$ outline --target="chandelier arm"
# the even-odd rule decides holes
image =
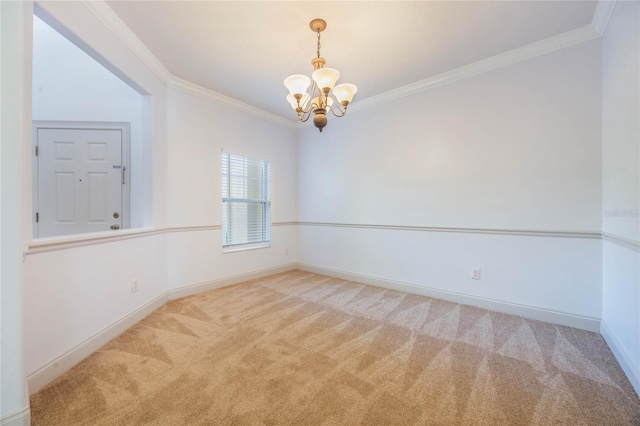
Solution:
[[[339,113],[336,113],[333,108],[333,106],[329,106],[329,108],[332,113],[335,117],[341,117],[345,115],[347,111],[346,108],[342,109],[339,107],[337,107],[337,109]]]
[[[305,114],[310,114],[314,109],[319,107],[317,104],[315,108],[314,107],[315,104],[312,104],[310,101],[308,109],[305,109],[301,108],[300,113]],[[316,83],[314,80],[310,91],[311,94],[315,93],[314,92],[316,87]],[[310,94],[309,96],[309,100],[313,99]]]
[[[306,122],[310,117],[311,116],[314,109],[310,107],[309,109],[305,111],[301,109],[297,111],[299,121],[304,122]]]
[[[336,100],[335,96],[331,96],[331,98],[334,102],[332,106],[329,106],[328,100],[329,96],[329,93],[327,96],[327,104],[328,108],[335,117],[341,117],[345,115],[346,113],[346,108],[342,107],[341,109],[341,103]],[[334,109],[333,106],[337,106],[335,111]],[[337,109],[338,112],[336,114]]]
[[[311,115],[312,110],[309,110],[305,112],[300,112],[298,113],[298,117],[301,122],[306,122],[309,118]]]
[[[310,110],[309,112],[306,116],[306,119],[303,114],[298,116],[300,122],[304,122],[308,121],[311,116]]]
[[[305,109],[300,108],[300,113],[303,114],[308,114],[312,112],[314,108],[313,109],[313,105],[309,105],[309,108],[305,110]]]

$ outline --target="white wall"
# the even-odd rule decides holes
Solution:
[[[27,372],[32,373],[71,349],[81,344],[137,309],[165,292],[166,270],[163,266],[166,253],[166,235],[157,235],[107,243],[27,255],[24,281],[25,315],[24,327],[26,348],[25,365]],[[134,278],[138,280],[138,291],[131,294],[131,283]]]
[[[29,3],[11,2],[0,2],[0,104],[2,125],[0,151],[0,233],[1,237],[0,254],[0,372],[1,381],[0,392],[0,422],[4,424],[10,421],[14,424],[29,425],[27,389],[25,380],[23,356],[25,352],[23,344],[23,269],[21,252],[23,247],[23,188],[24,181],[23,144],[29,142],[29,103],[24,103],[24,98],[30,96],[29,78],[25,71],[29,69],[30,58],[31,27],[30,23],[32,7]]]
[[[614,96],[607,102],[608,84],[620,79],[607,76],[617,68],[618,37],[611,28],[627,28],[615,14],[605,39],[605,73],[601,75],[601,40],[591,41],[380,106],[333,119],[321,135],[312,126],[297,132],[167,87],[82,2],[42,2],[39,10],[67,28],[69,35],[89,47],[102,63],[129,77],[146,96],[142,101],[143,113],[153,117],[153,127],[142,131],[153,142],[147,145],[151,180],[145,194],[153,203],[149,223],[159,230],[169,226],[173,232],[27,255],[23,271],[18,268],[20,236],[13,235],[8,256],[5,251],[5,224],[15,227],[24,221],[25,244],[30,244],[30,177],[24,172],[24,205],[8,212],[19,216],[5,218],[5,199],[22,185],[4,187],[6,168],[4,132],[2,151],[3,196],[2,201],[2,355],[3,367],[21,369],[20,360],[4,346],[7,339],[17,345],[22,332],[20,312],[9,304],[20,303],[24,286],[24,371],[31,373],[81,344],[128,314],[168,291],[301,261],[319,267],[536,308],[598,321],[603,311],[602,276],[605,281],[604,316],[632,358],[637,353],[632,339],[638,323],[623,312],[637,311],[638,289],[631,272],[636,258],[605,247],[603,272],[601,240],[588,237],[601,230],[603,204],[619,184],[606,184],[611,167],[600,161],[612,151],[601,143],[601,133],[607,141],[607,111],[621,101]],[[220,149],[273,161],[273,224],[299,220],[307,224],[274,226],[272,248],[229,254],[221,254]],[[309,222],[437,227],[578,231],[587,238],[418,231],[313,225]],[[3,374],[3,416],[5,384],[16,397],[22,369],[7,380]],[[469,280],[471,267],[482,267],[482,281]],[[140,292],[130,293],[130,279],[139,278]],[[603,79],[605,87],[604,129],[601,115]],[[5,264],[14,269],[6,287]],[[3,108],[7,102],[3,61]],[[8,149],[17,150],[22,142],[15,139]],[[9,176],[16,177],[17,169],[9,163]],[[618,285],[619,290],[607,291],[607,283]],[[615,230],[631,238],[626,228]],[[13,322],[5,330],[6,314]],[[624,127],[623,136],[636,134]],[[628,148],[618,158],[631,156]],[[617,318],[614,306],[623,306]],[[620,193],[630,198],[631,188]],[[21,397],[10,407],[20,407]]]
[[[168,208],[168,222],[170,227],[184,227],[213,226],[217,229],[193,230],[168,234],[168,284],[170,289],[207,282],[221,278],[274,267],[296,261],[296,226],[277,224],[295,221],[297,216],[296,196],[297,188],[296,178],[297,170],[296,164],[297,148],[295,130],[280,126],[181,91],[169,88],[167,117],[169,141]],[[272,217],[272,241],[270,248],[223,254],[220,226],[222,222],[221,181],[221,149],[233,153],[271,161]]]
[[[277,125],[201,98],[169,89],[133,56],[111,32],[103,32],[104,27],[82,3],[43,3],[41,12],[61,24],[59,30],[70,32],[120,71],[126,74],[150,96],[143,98],[143,113],[152,114],[153,222],[157,234],[45,252],[29,253],[26,258],[24,282],[25,302],[25,368],[37,383],[68,366],[67,360],[91,346],[91,340],[128,315],[165,297],[168,291],[286,265],[296,261],[296,227],[284,223],[296,220],[296,149],[295,130]],[[222,255],[219,227],[221,223],[220,147],[229,151],[272,160],[272,244],[270,248]],[[139,282],[139,292],[131,293],[131,282],[136,277]],[[145,110],[144,103],[148,100],[153,104]],[[64,360],[57,368],[56,360]]]
[[[601,67],[600,40],[594,40],[379,106],[332,119],[321,135],[313,126],[302,130],[299,152],[299,221],[306,222],[436,227],[544,230],[572,230],[599,233],[601,221]],[[302,225],[299,230],[300,262],[400,282],[592,318],[596,323],[601,313],[601,242],[597,239],[448,233]],[[480,282],[469,279],[472,267],[483,268]]]
[[[34,17],[33,56],[33,119],[45,121],[83,121],[126,122],[130,123],[130,146],[131,162],[129,169],[131,180],[131,216],[130,227],[134,228],[143,226],[144,199],[142,196],[143,172],[142,109],[142,96],[80,49],[37,17]]]
[[[365,276],[519,305],[590,318],[594,322],[567,320],[568,325],[591,328],[596,325],[601,313],[600,272],[601,241],[594,239],[584,239],[440,232],[430,232],[306,226],[301,226],[299,231],[300,241],[300,258],[302,263]],[[481,280],[471,280],[471,268],[481,268]],[[558,318],[547,316],[535,317],[555,322]],[[519,315],[530,316],[531,312],[521,311]],[[494,306],[499,310],[505,307]]]
[[[616,346],[617,355],[636,389],[640,394],[640,255],[638,251],[640,246],[640,221],[639,217],[640,201],[640,45],[640,4],[636,2],[617,2],[603,37],[603,105],[602,112],[603,130],[602,134],[603,144],[602,156],[603,168],[603,203],[604,213],[602,223],[603,232],[635,242],[635,247],[608,241],[603,242],[603,334],[608,333],[612,343]]]
[[[25,328],[24,333],[24,369],[28,375],[47,364],[55,371],[54,361],[59,357],[74,351],[79,344],[88,342],[99,333],[135,310],[145,306],[166,292],[166,235],[149,235],[117,241],[97,243],[79,248],[58,247],[55,251],[28,253],[25,258],[23,279]],[[142,101],[142,114],[148,115],[152,124],[143,133],[143,149],[147,149],[144,167],[149,170],[147,188],[144,195],[146,220],[151,228],[165,228],[166,221],[166,87],[162,80],[137,56],[82,2],[43,2],[37,5],[38,15],[71,40],[81,45],[110,70],[130,79],[140,93],[148,94]],[[28,159],[23,177],[25,181],[23,217],[25,221],[24,243],[31,246],[31,207],[30,162]],[[131,293],[131,281],[134,277],[139,280],[139,292]],[[31,73],[25,70],[25,75],[31,78]],[[30,137],[25,146],[30,147]]]

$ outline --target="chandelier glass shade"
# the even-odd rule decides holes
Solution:
[[[317,33],[317,57],[311,61],[314,68],[311,78],[301,74],[291,75],[284,80],[284,85],[290,91],[287,100],[293,109],[297,112],[298,118],[301,122],[306,122],[313,115],[313,123],[321,133],[327,122],[327,115],[330,111],[335,117],[341,117],[346,114],[347,108],[357,91],[357,86],[346,83],[335,85],[340,77],[340,72],[333,68],[324,67],[326,60],[320,56],[320,43],[321,33],[326,27],[326,22],[321,19],[315,19],[310,22],[310,28]]]

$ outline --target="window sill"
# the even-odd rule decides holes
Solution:
[[[250,250],[260,249],[272,247],[271,246],[270,242],[264,242],[262,243],[246,244],[229,246],[223,247],[222,252],[223,254],[228,253],[238,252]]]

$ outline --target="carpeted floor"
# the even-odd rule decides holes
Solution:
[[[200,294],[167,303],[31,398],[32,425],[259,425],[411,425],[415,424],[460,425],[611,425],[640,424],[640,402],[600,334],[525,319],[458,304],[378,288],[299,271],[294,271]]]

